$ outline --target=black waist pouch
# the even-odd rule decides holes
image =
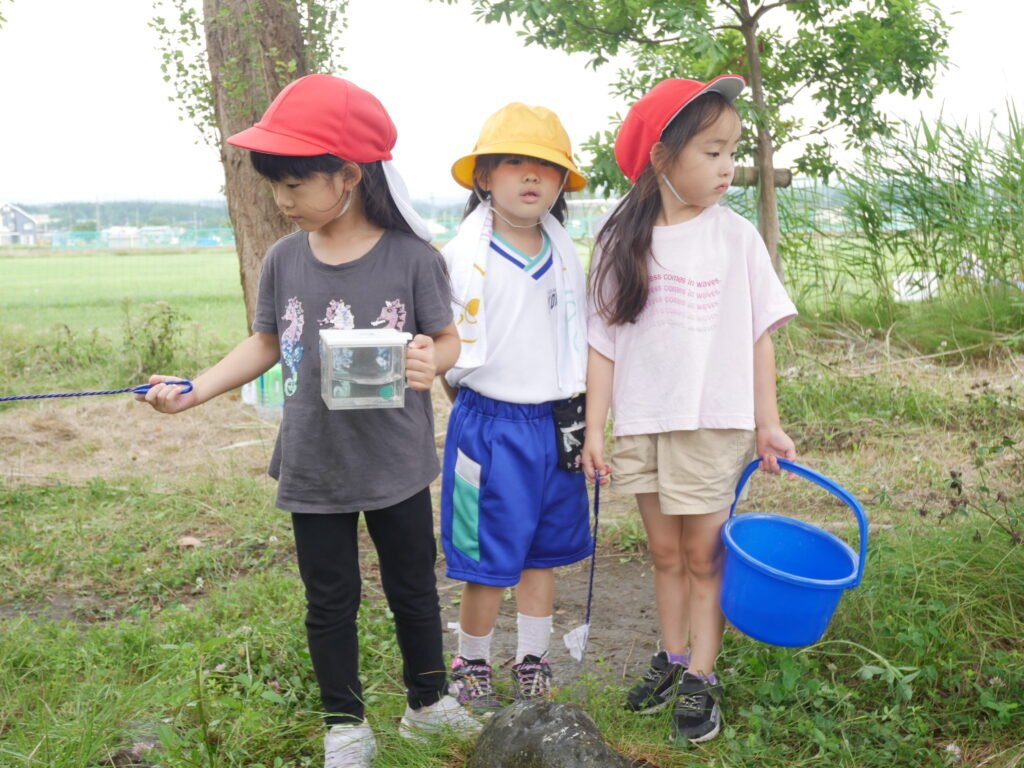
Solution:
[[[558,452],[558,467],[573,472],[582,472],[581,454],[585,435],[585,394],[580,394],[570,399],[554,403],[552,409]]]

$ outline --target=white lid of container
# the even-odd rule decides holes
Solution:
[[[367,346],[395,346],[407,344],[412,338],[412,334],[388,328],[380,329],[320,329],[319,334],[320,338],[328,344],[334,346],[348,346],[352,347]]]

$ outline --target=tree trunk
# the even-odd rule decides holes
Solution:
[[[741,26],[745,40],[755,118],[757,122],[757,141],[755,161],[760,181],[758,188],[758,214],[759,228],[777,274],[781,280],[783,276],[783,267],[779,253],[780,232],[776,189],[774,182],[774,151],[771,137],[765,125],[766,108],[757,34],[757,19],[750,14],[747,1],[742,2]]]
[[[757,167],[745,166],[735,167],[735,171],[731,186],[744,187],[750,187],[759,185],[760,175]],[[777,189],[791,186],[793,173],[790,169],[782,168],[776,168],[774,171],[774,185]]]
[[[247,151],[226,145],[228,136],[253,126],[272,100],[288,82],[307,73],[305,49],[295,0],[204,0],[203,7],[206,47],[213,90],[214,109],[219,131],[229,216],[234,229],[247,322],[250,331],[255,311],[261,265],[267,249],[293,228],[277,208],[268,187],[252,168]]]

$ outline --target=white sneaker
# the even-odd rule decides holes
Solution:
[[[339,724],[331,726],[324,738],[325,758],[325,768],[370,768],[372,761],[377,753],[376,741],[372,730],[367,721],[361,723]]]
[[[452,696],[446,695],[433,705],[425,706],[415,710],[407,706],[405,713],[400,722],[399,733],[403,738],[420,740],[446,729],[453,731],[456,735],[464,737],[478,734],[482,728],[482,724],[477,720]]]

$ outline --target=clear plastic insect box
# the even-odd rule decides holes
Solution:
[[[354,329],[350,330],[324,329],[319,331],[321,370],[321,394],[326,405],[330,410],[404,407],[405,389],[405,348],[413,335],[393,329]]]

